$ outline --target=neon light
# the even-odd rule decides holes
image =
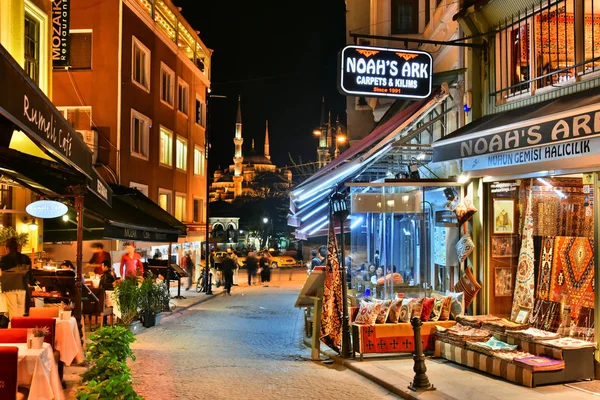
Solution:
[[[315,226],[327,220],[328,216],[323,216],[323,217],[316,221],[308,225],[304,228],[299,231],[301,232],[305,232],[311,229]]]
[[[325,221],[324,223],[319,226],[309,233],[309,235],[312,235],[325,227],[329,222],[330,221]]]
[[[340,173],[336,174],[332,177],[324,182],[318,185],[308,192],[299,198],[299,202],[305,200],[309,198],[323,188],[329,186],[337,180],[343,176],[351,174],[362,165],[358,164],[354,165],[347,170],[343,171]]]
[[[362,223],[363,219],[363,217],[357,217],[356,220],[351,223],[350,228],[351,230],[354,229]]]
[[[301,204],[299,203],[297,204],[297,208],[300,210],[299,213],[306,210],[302,210],[304,207],[304,209],[308,206],[316,202],[317,202],[327,196],[330,192],[328,191],[324,191],[321,195],[314,197],[309,201],[305,203]]]
[[[314,209],[305,216],[300,217],[299,215],[300,221],[305,221],[307,220],[321,210],[327,207],[329,204],[328,202],[324,202],[323,204],[318,207]]]

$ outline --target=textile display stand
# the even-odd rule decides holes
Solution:
[[[298,308],[305,307],[305,332],[311,332],[311,340],[309,343],[305,337],[305,344],[311,347],[311,359],[314,361],[320,361],[320,330],[322,310],[325,275],[324,268],[317,267],[311,272],[301,290],[295,305]],[[310,331],[306,326],[310,321]]]

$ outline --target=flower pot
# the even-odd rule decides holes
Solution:
[[[44,337],[32,337],[31,340],[31,348],[34,349],[42,349],[44,341]]]
[[[156,315],[152,313],[144,313],[143,316],[143,326],[147,328],[152,327],[156,325]]]
[[[140,321],[137,321],[130,323],[129,328],[134,335],[140,332],[141,330],[142,324]]]
[[[161,321],[165,315],[162,311],[161,313],[157,313],[155,316],[155,321],[156,325],[160,325],[161,323]]]

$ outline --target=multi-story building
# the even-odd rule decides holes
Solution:
[[[79,0],[70,4],[70,58],[67,67],[53,69],[53,92],[55,103],[67,119],[78,131],[83,132],[87,142],[94,151],[95,166],[107,181],[136,188],[188,226],[188,232],[201,232],[206,215],[206,160],[205,156],[206,98],[207,90],[210,86],[211,51],[170,0]]]

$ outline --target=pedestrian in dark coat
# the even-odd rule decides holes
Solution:
[[[253,251],[249,253],[246,261],[246,265],[248,277],[248,285],[251,286],[252,281],[256,275],[257,274],[258,264],[258,260]]]
[[[224,281],[224,288],[227,294],[227,295],[231,295],[231,288],[233,284],[233,272],[235,268],[235,262],[233,258],[228,254],[224,258],[221,264],[221,268]]]
[[[270,282],[270,277],[271,273],[270,269],[269,260],[265,251],[259,261],[259,265],[261,269],[261,280],[263,283]]]

